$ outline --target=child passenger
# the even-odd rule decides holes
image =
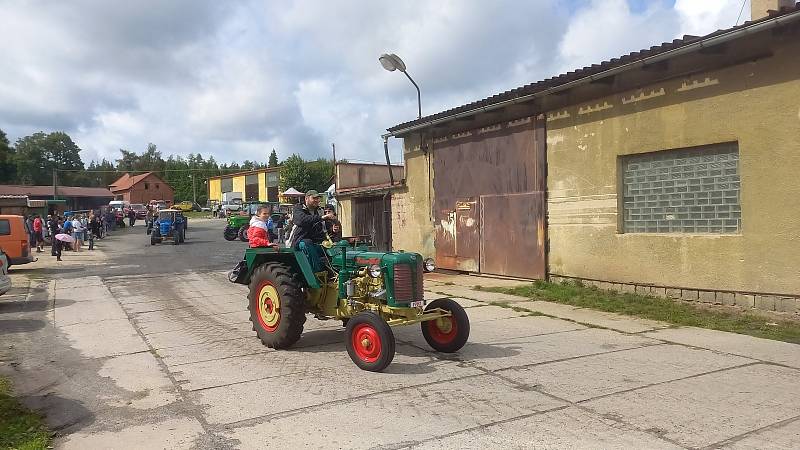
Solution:
[[[270,209],[266,206],[260,206],[257,211],[256,215],[251,218],[247,234],[249,242],[249,246],[252,248],[261,247],[268,247],[279,248],[278,244],[270,243],[267,223],[270,216]]]

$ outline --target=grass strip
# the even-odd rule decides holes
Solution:
[[[11,395],[11,382],[7,379],[0,376],[0,449],[17,449],[22,450],[47,449],[50,443],[50,434],[44,424],[41,416],[26,409]]]
[[[475,287],[479,290],[509,294],[533,299],[569,305],[665,322],[676,325],[699,327],[800,344],[800,323],[763,316],[747,312],[717,310],[674,300],[629,293],[601,290],[593,286],[589,287],[573,282],[553,283],[542,281],[537,281],[531,284],[509,288],[495,287]]]

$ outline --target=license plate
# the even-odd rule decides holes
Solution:
[[[423,300],[421,301],[415,301],[410,303],[410,307],[415,307],[420,308],[425,306],[425,301]]]

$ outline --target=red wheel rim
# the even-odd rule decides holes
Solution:
[[[280,322],[280,302],[277,296],[277,291],[272,283],[268,281],[264,281],[257,286],[255,303],[256,313],[260,326],[265,330],[269,332],[274,332],[277,328]]]
[[[358,324],[354,329],[351,336],[351,344],[358,358],[366,362],[371,363],[377,361],[381,354],[382,346],[380,336],[375,328],[368,324]]]
[[[443,317],[427,322],[430,336],[435,342],[442,344],[448,344],[454,340],[458,331],[457,323],[452,316],[448,317]]]

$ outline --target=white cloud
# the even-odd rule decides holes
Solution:
[[[221,161],[264,159],[274,147],[282,158],[297,152],[309,158],[329,154],[331,142],[336,142],[339,156],[352,159],[381,160],[384,128],[416,118],[416,91],[400,72],[388,73],[381,68],[376,57],[389,50],[402,56],[422,90],[423,114],[431,114],[589,64],[670,40],[684,33],[701,34],[732,25],[738,13],[738,0],[677,0],[674,6],[666,0],[639,2],[633,10],[625,0],[444,1],[366,2],[357,0],[276,2],[257,0],[236,3],[193,0],[118,2],[79,0],[65,3],[23,0],[6,0],[0,4],[0,41],[4,42],[4,70],[0,71],[0,126],[12,140],[39,130],[66,130],[84,150],[83,157],[117,159],[119,147],[142,152],[151,141],[165,154],[201,153]],[[399,155],[399,142],[391,141],[393,159]]]

